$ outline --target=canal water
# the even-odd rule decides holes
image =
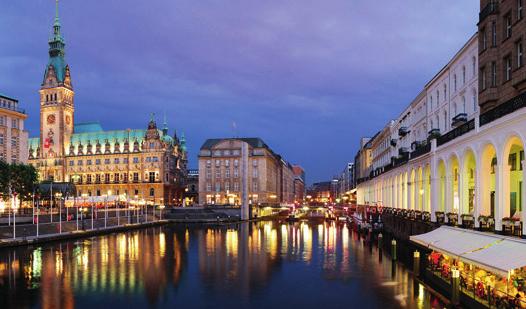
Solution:
[[[32,247],[0,250],[0,308],[137,308],[141,307],[228,308],[441,308],[445,306],[420,284],[414,284],[412,277],[401,264],[394,264],[376,245],[362,239],[346,225],[331,223],[296,223],[258,222],[226,226],[200,226],[170,225],[78,240],[46,244]]]

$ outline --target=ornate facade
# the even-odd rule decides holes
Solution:
[[[175,133],[173,137],[168,134],[166,120],[162,129],[158,129],[153,115],[148,124],[147,129],[104,131],[98,122],[75,124],[74,92],[69,67],[65,59],[65,42],[61,32],[61,26],[57,11],[53,27],[53,34],[49,41],[49,62],[46,68],[40,91],[40,137],[29,139],[29,163],[37,168],[41,181],[70,182],[75,183],[78,196],[110,196],[131,199],[139,199],[149,203],[173,205],[181,203],[186,172],[187,156],[184,135],[179,139]]]

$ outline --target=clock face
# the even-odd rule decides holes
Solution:
[[[69,125],[71,124],[71,118],[68,114],[65,119],[66,124]]]
[[[53,114],[51,114],[47,116],[47,124],[54,124],[56,119],[55,120],[55,115]]]

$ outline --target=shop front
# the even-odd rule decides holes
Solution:
[[[526,308],[526,241],[509,237],[490,234],[449,227],[441,227],[431,232],[410,237],[412,242],[428,249],[427,256],[427,271],[435,277],[443,280],[449,286],[453,281],[452,275],[459,274],[460,282],[459,286],[462,296],[470,298],[483,306],[501,308]]]

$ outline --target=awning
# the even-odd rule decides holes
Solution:
[[[438,251],[479,267],[506,277],[510,271],[526,266],[526,241],[504,236],[451,227],[443,226],[435,230],[425,234],[411,236],[410,240],[416,243],[436,251]]]

